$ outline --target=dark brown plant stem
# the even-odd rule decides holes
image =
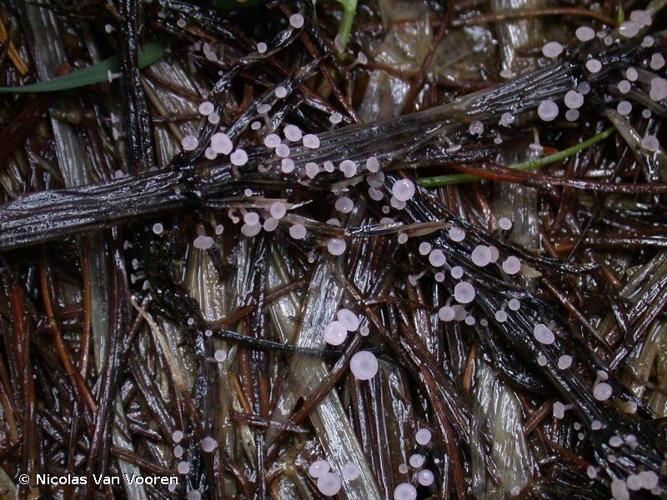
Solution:
[[[43,302],[49,328],[53,336],[55,346],[61,363],[76,392],[79,403],[86,406],[92,412],[96,411],[97,405],[85,381],[79,372],[74,366],[66,345],[63,340],[59,325],[55,315],[51,299],[52,291],[52,285],[46,257],[44,257],[40,265],[40,283]]]
[[[120,246],[118,233],[114,228],[111,271],[110,276],[109,309],[109,327],[107,355],[103,365],[99,394],[99,406],[95,415],[95,426],[86,463],[86,470],[88,474],[96,473],[105,474],[108,467],[108,456],[112,436],[111,427],[113,420],[113,403],[116,397],[123,341],[129,321],[129,314],[127,300],[127,285],[125,271],[124,257]]]
[[[409,91],[407,93],[402,108],[403,113],[413,110],[415,103],[417,97],[421,91],[427,74],[430,68],[437,49],[447,33],[453,13],[453,3],[449,3],[447,8],[445,14],[431,43],[428,51],[418,70],[412,80]]]
[[[349,367],[349,362],[352,357],[359,349],[363,341],[363,337],[356,335],[346,348],[343,354],[336,362],[330,370],[327,376],[314,391],[308,394],[301,407],[292,417],[292,421],[294,425],[299,425],[303,423],[314,410],[321,401],[334,387],[338,382],[346,373]]]
[[[88,247],[88,240],[82,237],[81,246],[82,288],[83,317],[81,329],[81,335],[79,357],[79,369],[82,378],[86,378],[88,367],[88,359],[90,348],[91,325],[92,303],[90,276],[90,265]]]
[[[592,181],[577,179],[571,179],[519,171],[487,163],[482,166],[455,164],[447,165],[453,169],[465,173],[471,174],[481,178],[501,182],[508,182],[537,187],[548,185],[561,186],[607,193],[643,193],[662,194],[667,193],[667,184],[654,183],[650,184],[612,183]]]
[[[121,83],[121,89],[124,96],[123,100],[126,124],[126,137],[129,160],[128,166],[130,173],[143,172],[156,169],[150,118],[141,80],[141,76],[137,65],[139,42],[137,30],[137,25],[142,2],[135,0],[120,0],[119,5],[119,12],[121,19],[119,32],[121,52],[120,57]]]
[[[16,341],[16,358],[20,371],[20,379],[21,386],[20,395],[22,419],[21,428],[22,439],[21,444],[21,454],[22,460],[20,466],[21,472],[28,475],[30,479],[29,484],[35,484],[35,477],[37,465],[38,439],[36,432],[36,403],[30,347],[31,339],[26,322],[24,304],[24,295],[21,287],[17,285],[11,287],[10,296],[14,334]],[[26,486],[20,486],[21,494],[27,496],[32,489]]]
[[[327,67],[323,63],[320,67],[320,71],[340,104],[345,110],[355,123],[360,123],[361,121],[356,112],[349,104],[340,90],[335,83],[334,79]],[[314,59],[318,59],[322,56],[320,55],[318,49],[306,29],[300,31],[299,36],[306,47],[307,50]],[[281,10],[288,18],[292,13],[286,5],[282,4],[280,6]]]
[[[271,428],[278,428],[286,432],[301,434],[305,434],[309,432],[306,428],[289,422],[285,423],[281,423],[276,421],[264,418],[260,416],[241,412],[231,411],[230,416],[231,420],[235,422],[245,423],[251,426],[264,430]]]
[[[497,23],[510,20],[521,19],[527,19],[544,16],[569,16],[588,17],[595,19],[608,26],[612,26],[616,24],[613,19],[600,12],[583,8],[571,7],[557,7],[553,8],[531,9],[504,12],[470,17],[465,19],[456,19],[451,22],[452,27],[465,26],[472,26],[491,23]]]
[[[463,468],[459,450],[454,437],[454,432],[446,416],[448,412],[440,402],[439,398],[434,396],[438,391],[438,383],[433,379],[428,371],[416,368],[394,338],[387,330],[381,320],[371,308],[366,306],[363,311],[373,325],[381,335],[383,339],[405,363],[412,371],[416,371],[430,396],[430,401],[433,406],[438,423],[438,430],[447,449],[448,455],[452,463],[454,480],[457,496],[460,500],[467,498]],[[347,280],[347,288],[352,298],[360,304],[363,304],[363,297],[352,281]]]
[[[554,400],[548,400],[543,403],[538,409],[534,411],[527,420],[524,426],[524,433],[526,436],[530,434],[541,424],[544,419],[548,417],[552,410]]]
[[[608,352],[610,352],[610,347],[606,341],[599,335],[596,329],[591,326],[584,316],[561,291],[560,292],[552,282],[547,278],[543,276],[541,280],[547,288],[576,319],[586,331],[598,341],[599,345],[603,347]],[[586,345],[589,343],[582,339],[582,344]]]

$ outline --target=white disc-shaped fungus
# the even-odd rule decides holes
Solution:
[[[425,462],[425,458],[423,455],[419,454],[414,454],[409,457],[409,464],[414,468],[421,468]]]
[[[509,256],[503,261],[502,266],[503,271],[508,274],[513,275],[519,273],[521,266],[521,262],[517,257],[513,256]]]
[[[368,380],[375,376],[378,370],[378,361],[376,357],[373,353],[366,351],[360,351],[353,355],[350,361],[350,368],[354,377],[360,380]]]
[[[350,197],[346,196],[342,196],[336,200],[334,206],[336,210],[342,213],[349,213],[353,210],[354,206],[354,202]]]
[[[344,464],[342,468],[342,478],[348,481],[352,481],[356,479],[360,476],[361,471],[358,465],[352,462],[347,462],[349,463]]]
[[[534,326],[533,333],[536,340],[541,343],[547,345],[553,344],[555,341],[555,335],[545,324],[539,323]]]
[[[318,136],[314,134],[307,134],[303,136],[303,146],[309,149],[316,149],[320,147],[320,140]]]
[[[591,40],[595,38],[595,31],[588,26],[579,26],[575,31],[575,35],[578,40],[582,42],[586,42]]]
[[[273,134],[269,134],[264,138],[264,142],[263,140],[265,146],[270,149],[274,149],[282,143],[281,139],[277,134],[271,133]]]
[[[342,308],[337,313],[337,318],[344,326],[348,331],[352,332],[356,331],[359,327],[360,323],[359,317],[352,311],[348,309]]]
[[[214,242],[213,238],[209,237],[205,235],[198,235],[193,242],[193,246],[200,250],[208,250],[213,246]]]
[[[341,487],[341,480],[338,475],[332,472],[328,472],[323,475],[317,479],[317,486],[319,490],[323,495],[328,496],[334,496],[340,491]]]
[[[558,368],[561,369],[565,369],[569,368],[572,364],[572,356],[568,355],[561,355],[558,360]]]
[[[465,231],[464,230],[457,227],[451,227],[448,231],[448,235],[451,240],[456,242],[460,242],[464,240],[466,235]]]
[[[471,260],[476,266],[483,267],[487,266],[491,261],[491,253],[488,247],[484,245],[477,245],[473,250],[471,254]]]
[[[323,335],[325,342],[331,345],[337,346],[343,344],[347,337],[348,331],[343,324],[339,321],[333,321],[325,327]]]
[[[476,295],[474,287],[469,282],[462,281],[457,284],[454,288],[454,297],[456,301],[462,304],[467,304],[473,301]]]
[[[215,133],[211,138],[211,147],[216,153],[225,155],[229,155],[233,149],[233,143],[225,133]]]
[[[550,58],[556,58],[563,52],[563,48],[562,44],[556,41],[551,41],[544,44],[542,48],[542,52],[545,57]]]
[[[455,311],[453,307],[448,306],[444,306],[439,309],[438,314],[439,319],[443,321],[448,322],[453,321],[455,318]]]
[[[415,186],[413,182],[409,179],[401,179],[394,183],[392,187],[392,194],[398,201],[406,202],[414,196],[415,192]]]
[[[498,223],[499,227],[503,230],[510,230],[512,227],[512,222],[509,218],[505,217],[500,217],[502,218],[498,219]]]
[[[328,461],[324,460],[317,460],[310,464],[308,471],[309,475],[314,478],[318,478],[322,476],[330,471],[330,465]]]
[[[206,116],[210,115],[214,110],[214,104],[208,101],[204,101],[199,105],[198,110],[201,115]]]
[[[570,109],[579,109],[583,105],[584,101],[584,96],[580,93],[575,90],[570,90],[565,94],[564,101],[565,105]]]
[[[345,252],[346,248],[346,243],[344,239],[333,238],[327,241],[327,249],[330,254],[334,256],[340,256]]]
[[[218,443],[213,437],[207,436],[202,439],[201,446],[203,451],[207,453],[211,453],[212,452],[217,448],[218,444]]]
[[[287,210],[286,204],[280,201],[275,201],[277,202],[272,203],[269,210],[272,217],[279,219],[283,218],[286,214]]]
[[[303,136],[301,129],[297,126],[291,124],[287,124],[283,130],[284,135],[287,140],[291,142],[295,142],[301,140]]]
[[[612,388],[608,383],[604,382],[596,383],[593,389],[593,395],[596,400],[602,401],[606,401],[611,397],[612,393]]]
[[[292,14],[289,18],[289,22],[291,26],[297,29],[303,27],[305,21],[303,15],[302,15],[298,13],[294,13],[296,14]]]
[[[602,65],[600,61],[598,59],[592,58],[588,60],[587,60],[585,64],[586,67],[589,72],[593,73],[597,73],[602,69]]]
[[[191,151],[196,149],[198,145],[198,140],[195,136],[191,135],[187,135],[182,138],[181,143],[182,147],[184,151]]]
[[[446,260],[444,253],[439,249],[433,249],[429,254],[429,261],[432,266],[436,267],[440,267],[445,264]]]
[[[298,223],[293,225],[289,228],[289,233],[292,238],[298,240],[304,239],[306,236],[307,232],[305,226],[302,224]]]
[[[417,497],[417,492],[416,488],[412,485],[408,483],[401,483],[395,488],[394,493],[394,500],[415,500]]]
[[[417,431],[415,435],[415,439],[417,443],[423,446],[428,444],[431,440],[432,436],[430,429],[422,428]]]
[[[558,106],[554,101],[548,100],[543,100],[538,106],[537,112],[540,119],[547,122],[552,121],[558,116],[559,111]]]
[[[230,159],[231,163],[236,166],[242,166],[246,164],[248,160],[248,156],[245,150],[239,148],[230,154]]]

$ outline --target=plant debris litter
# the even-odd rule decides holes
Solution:
[[[667,91],[663,2],[657,0],[624,14],[614,5],[553,7],[531,0],[510,7],[500,0],[484,6],[384,0],[358,2],[213,2],[208,7],[178,0],[119,2],[1,6],[0,44],[10,47],[2,61],[0,208],[0,436],[2,489],[19,495],[88,496],[94,492],[125,498],[396,498],[639,498],[664,495],[666,389],[665,368],[667,264],[664,206],[667,166],[662,140]],[[38,483],[39,475],[120,478],[113,484]],[[179,479],[156,484],[130,480],[141,475]],[[541,18],[561,12],[564,17],[553,27]]]

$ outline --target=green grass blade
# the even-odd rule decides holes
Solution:
[[[565,159],[611,136],[615,132],[615,127],[610,127],[602,132],[576,145],[553,154],[537,159],[511,165],[506,168],[517,170],[534,170],[557,162]],[[424,178],[418,180],[419,184],[425,187],[430,188],[463,183],[481,181],[481,178],[470,174],[451,174]]]
[[[353,23],[356,15],[357,5],[357,0],[336,0],[343,6],[343,19],[340,26],[339,33],[340,34],[343,49],[347,46],[350,36]]]
[[[71,72],[65,75],[48,80],[18,87],[0,87],[0,94],[15,93],[55,92],[56,91],[68,90],[108,81],[108,73],[118,71],[118,61],[116,57],[112,57],[93,65],[77,70]],[[138,60],[138,66],[142,68],[146,67],[163,58],[166,52],[165,48],[162,44],[155,42],[150,42],[145,45],[139,53]]]

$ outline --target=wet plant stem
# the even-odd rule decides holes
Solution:
[[[357,6],[357,0],[337,0],[343,6],[343,18],[339,30],[339,34],[341,41],[341,45],[343,48],[347,46],[351,32],[352,26],[355,18]]]
[[[87,67],[76,70],[64,75],[48,80],[15,87],[0,87],[0,94],[13,93],[32,93],[53,92],[74,89],[109,81],[119,68],[117,58],[113,57]],[[149,42],[139,51],[137,65],[141,69],[162,59],[166,53],[165,47],[161,44],[156,42]]]
[[[508,166],[507,168],[517,170],[534,170],[563,160],[598,143],[612,135],[615,131],[615,127],[609,127],[598,134],[576,145],[553,154],[534,160],[526,161]],[[436,176],[419,179],[419,183],[424,187],[431,188],[464,183],[480,181],[482,178],[469,174],[447,174],[449,175]]]

